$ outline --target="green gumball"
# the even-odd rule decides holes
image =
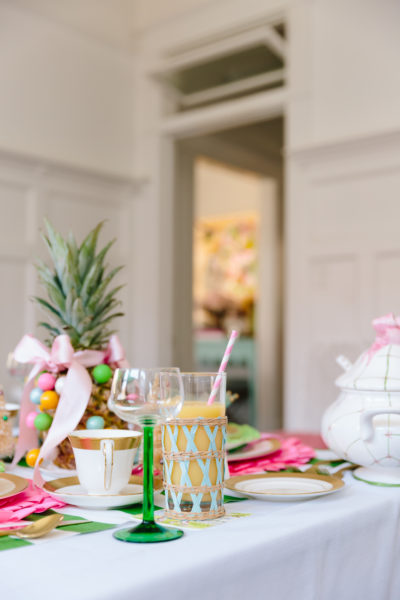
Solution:
[[[92,372],[92,375],[95,381],[100,384],[103,384],[108,382],[112,376],[112,370],[108,365],[104,364],[100,364],[95,367]]]
[[[49,414],[43,412],[38,414],[37,415],[34,420],[34,425],[37,430],[42,431],[47,431],[50,427],[52,423],[53,419]]]

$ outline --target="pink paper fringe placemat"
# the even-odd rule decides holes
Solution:
[[[257,473],[265,471],[279,471],[291,467],[297,467],[305,464],[315,457],[315,453],[314,449],[304,444],[297,437],[283,437],[278,435],[267,434],[263,433],[260,439],[278,439],[281,444],[281,448],[272,454],[248,460],[230,462],[229,467],[230,475],[236,475],[253,473]],[[249,447],[258,442],[253,442]]]
[[[66,504],[54,498],[38,487],[34,485],[31,481],[27,489],[13,497],[0,500],[0,528],[5,529],[9,527],[16,527],[20,524],[24,524],[23,519],[27,516],[33,513],[40,513],[50,509],[57,509],[66,506]]]

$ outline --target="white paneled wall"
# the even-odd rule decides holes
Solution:
[[[133,56],[125,52],[118,51],[52,19],[35,12],[34,2],[30,2],[31,8],[24,11],[15,1],[0,0],[0,149],[42,158],[50,161],[123,176],[130,176],[133,168],[133,109],[134,103],[133,70]]]
[[[337,392],[333,382],[340,371],[334,360],[337,355],[344,352],[352,360],[374,340],[371,320],[375,317],[390,312],[400,312],[400,133],[388,135],[379,135],[350,142],[321,146],[293,153],[290,157],[290,182],[288,214],[288,247],[286,349],[286,427],[319,430],[321,414],[336,396]]]
[[[71,229],[75,234],[78,242],[101,220],[106,220],[100,239],[99,246],[104,245],[111,237],[117,240],[109,255],[109,263],[113,265],[126,264],[125,268],[119,275],[119,282],[128,284],[120,294],[126,315],[118,321],[121,340],[125,347],[128,357],[132,357],[133,339],[134,289],[132,272],[134,268],[132,241],[134,234],[134,202],[137,188],[128,180],[114,179],[70,169],[63,169],[50,164],[32,160],[26,160],[2,153],[0,159],[0,274],[1,288],[0,339],[0,382],[9,388],[11,382],[5,368],[7,354],[13,349],[23,334],[28,332],[44,336],[36,327],[36,323],[43,315],[29,299],[40,292],[33,263],[37,256],[49,262],[47,251],[40,235],[45,215],[64,235]]]

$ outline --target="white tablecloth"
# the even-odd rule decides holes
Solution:
[[[229,510],[252,514],[246,517],[237,518],[207,530],[188,531],[181,540],[158,544],[126,544],[113,539],[111,531],[75,536],[0,553],[0,600],[48,600],[144,600],[160,598],[164,600],[248,600],[258,598],[280,600],[400,600],[400,489],[375,487],[354,480],[350,474],[346,474],[346,489],[335,494],[307,501],[293,503],[249,501],[228,505]],[[126,514],[114,511],[87,511],[80,509],[69,509],[72,513],[123,524],[127,519]]]

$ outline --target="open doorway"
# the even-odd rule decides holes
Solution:
[[[177,360],[185,369],[216,370],[223,353],[227,337],[232,328],[240,329],[241,336],[235,345],[228,369],[228,389],[238,397],[229,409],[231,419],[240,423],[249,423],[272,429],[281,426],[282,398],[282,335],[283,161],[282,156],[283,134],[283,118],[269,120],[176,142],[176,212],[178,225],[175,238],[176,274],[175,322],[188,325],[175,328],[178,333],[175,342]]]

